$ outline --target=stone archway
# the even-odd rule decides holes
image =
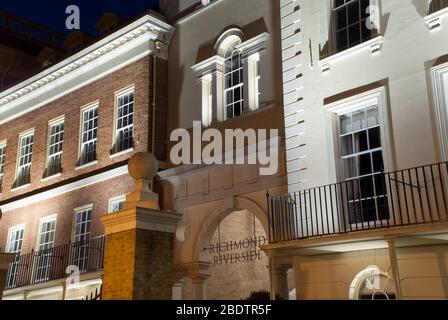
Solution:
[[[270,287],[269,266],[267,255],[259,249],[260,245],[267,244],[268,221],[266,212],[254,202],[246,198],[237,197],[224,200],[203,220],[200,230],[196,233],[193,245],[195,263],[183,266],[184,280],[182,286],[183,298],[232,299],[239,300],[248,298],[252,291],[269,291]],[[228,245],[218,246],[217,242]]]
[[[268,217],[266,212],[256,203],[248,199],[240,197],[236,197],[230,200],[226,200],[208,216],[196,238],[194,248],[196,261],[205,261],[208,257],[201,254],[204,247],[208,246],[218,225],[218,221],[223,219],[233,212],[246,210],[252,213],[260,222],[266,234],[268,234]]]

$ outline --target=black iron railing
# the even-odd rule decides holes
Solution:
[[[271,197],[268,194],[270,243],[274,243],[367,230],[413,225],[443,222],[447,222],[448,200],[448,162],[430,165],[374,175],[305,190],[295,193]]]
[[[103,270],[105,237],[101,236],[87,241],[68,243],[67,244],[29,253],[22,255],[17,255],[9,267],[6,280],[6,290],[59,279],[62,279],[75,272],[79,272],[79,274],[84,274]]]
[[[432,0],[430,4],[429,11],[428,15],[429,14],[431,14],[441,10],[448,7],[448,0]]]

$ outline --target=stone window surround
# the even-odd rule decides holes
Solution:
[[[448,7],[430,14],[424,17],[423,18],[426,25],[431,32],[440,29],[442,26],[442,20],[448,17]],[[431,1],[432,0],[428,0],[428,12]]]
[[[335,160],[335,176],[339,182],[342,175],[340,171],[339,138],[339,134],[340,130],[339,125],[339,116],[370,105],[377,105],[379,112],[379,120],[381,131],[381,138],[383,150],[383,158],[385,171],[393,170],[394,168],[393,152],[388,114],[387,108],[388,110],[386,95],[386,87],[382,86],[335,102],[325,105],[324,108],[330,113],[331,117],[332,138],[329,151]]]
[[[333,47],[334,38],[332,25],[330,27],[331,19],[331,15],[333,3],[334,0],[321,0],[321,20],[324,22],[321,26],[321,39],[320,48],[323,48],[327,43],[330,47],[330,54],[328,57],[320,59],[319,62],[322,72],[330,72],[331,64],[343,58],[369,49],[372,55],[380,53],[384,39],[381,33],[381,24],[378,28],[378,35],[375,37],[343,51],[338,52],[334,52]],[[372,6],[373,5],[380,6],[379,0],[370,0]]]
[[[441,156],[444,161],[448,161],[448,139],[446,138],[448,133],[448,63],[444,63],[436,66],[431,69],[432,81],[432,88],[434,96],[435,110],[436,119],[437,123],[437,128],[440,147]]]
[[[245,41],[242,32],[238,29],[233,28],[227,31],[220,37],[217,43],[220,44],[228,37],[233,37],[237,36],[241,38],[243,42],[235,47],[241,51],[243,67],[244,97],[243,113],[249,110],[253,111],[258,109],[267,103],[267,96],[268,60],[267,49],[269,34],[266,32]],[[218,50],[218,54],[191,67],[196,74],[198,83],[198,96],[200,98],[203,114],[202,118],[204,126],[209,126],[215,121],[221,122],[226,121],[224,109],[224,74],[225,60]],[[260,70],[259,90],[260,93],[258,100],[255,93],[255,87],[256,75],[252,71],[254,61],[259,61]],[[210,91],[212,96],[210,100]]]

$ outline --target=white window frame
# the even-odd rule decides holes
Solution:
[[[57,221],[57,214],[53,214],[42,218],[39,221],[39,227],[37,235],[36,244],[36,252],[40,252],[43,250],[48,250],[49,248],[53,248],[56,241]],[[36,278],[39,274],[37,272],[37,268],[42,268],[41,262],[43,261],[48,263],[45,266],[48,274],[51,267],[52,259],[51,254],[39,254],[34,260],[32,279],[35,281],[42,282],[47,280],[45,279],[49,277],[47,273],[46,278]],[[54,234],[53,239],[51,243],[51,247],[45,249],[41,249],[42,244],[41,242],[42,228],[44,223],[48,223],[54,221],[54,231],[53,229]]]
[[[265,32],[258,35],[250,39],[246,40],[242,31],[237,28],[231,28],[222,34],[216,42],[214,47],[217,53],[216,55],[193,66],[192,70],[196,72],[199,92],[198,96],[202,112],[202,123],[204,127],[210,126],[213,121],[223,122],[231,119],[227,119],[226,96],[226,92],[225,83],[225,54],[228,48],[232,46],[241,53],[241,58],[243,73],[242,91],[243,103],[242,112],[241,116],[245,116],[247,112],[257,110],[263,105],[268,104],[269,92],[268,80],[270,76],[268,73],[269,61],[267,53],[269,33]],[[256,74],[258,69],[259,75]]]
[[[5,252],[15,254],[15,259],[9,264],[6,280],[6,287],[10,287],[15,285],[17,278],[20,260],[20,256],[22,253],[25,236],[25,230],[26,224],[19,224],[8,229],[8,232]],[[12,251],[10,249],[12,238],[12,234],[17,232],[22,230],[22,236],[21,241],[20,250]]]
[[[92,214],[93,216],[93,204],[88,204],[74,209],[73,212],[73,219],[72,236],[71,238],[73,243],[79,241],[75,238],[78,236],[80,236],[76,234],[76,228],[77,224],[76,220],[78,213],[83,212],[89,210],[91,211],[90,222],[90,228],[88,233],[89,235],[89,239],[93,238],[92,237],[91,234],[91,228],[93,219]]]
[[[6,140],[2,140],[4,141],[0,141],[0,149],[3,149],[3,155],[0,155],[1,159],[0,164],[0,168],[2,168],[2,171],[0,171],[0,195],[2,191],[2,187],[1,185],[2,183],[2,179],[4,175],[5,165],[6,154],[7,142]]]
[[[55,242],[56,237],[57,223],[57,214],[53,214],[40,218],[39,221],[39,225],[37,237],[36,242],[36,250],[34,251],[39,251],[40,249],[41,244],[40,241],[42,229],[43,224],[46,223],[53,221],[55,221],[55,225],[54,230],[55,235],[53,241],[53,247]]]
[[[81,108],[80,113],[79,139],[78,153],[78,157],[79,161],[82,159],[82,154],[83,146],[94,141],[98,143],[99,127],[99,110],[100,112],[99,105],[99,101],[95,101],[95,102],[89,104]],[[84,114],[94,109],[97,108],[98,112],[98,118],[97,116],[98,121],[97,130],[97,137],[94,139],[87,142],[83,142],[84,124]],[[76,169],[78,170],[83,168],[97,164],[97,159],[94,160],[87,163],[83,163],[79,162],[79,165]],[[96,145],[96,151],[98,148],[98,144],[97,143]],[[96,159],[99,156],[97,155]]]
[[[118,134],[120,130],[124,128],[118,129],[118,102],[120,97],[133,93],[134,94],[133,109],[133,122],[131,126],[127,126],[126,128],[132,127],[132,131],[134,134],[135,126],[135,112],[136,102],[135,85],[133,84],[114,93],[114,116],[113,143],[113,148],[116,146]],[[123,150],[119,151],[115,150],[115,156],[130,152],[131,152],[135,149],[133,147]]]
[[[384,172],[395,171],[395,158],[393,154],[393,140],[390,129],[390,123],[386,93],[386,87],[380,87],[324,106],[330,115],[331,123],[328,127],[333,129],[331,133],[332,138],[329,145],[329,154],[333,154],[334,160],[334,165],[333,170],[336,181],[345,181],[342,171],[342,166],[340,149],[340,133],[341,131],[339,117],[345,114],[372,106],[378,106],[378,119],[380,127],[384,168]],[[365,222],[364,225],[367,226],[373,222]],[[342,217],[346,219],[349,217]]]
[[[125,202],[126,200],[127,195],[121,195],[109,199],[108,208],[108,214],[115,213],[115,211],[113,211],[113,204],[118,201]]]
[[[223,95],[224,99],[224,120],[230,120],[242,116],[244,112],[244,105],[245,101],[244,92],[244,68],[243,59],[241,51],[237,49],[237,46],[242,43],[240,38],[239,41],[234,40],[231,44],[230,42],[225,49],[224,62],[224,91]],[[240,66],[239,68],[235,69],[228,70],[227,67],[228,60],[231,64],[235,54],[238,55]],[[227,102],[227,94],[230,93],[234,94],[238,89],[241,93],[240,100],[236,101],[234,98],[232,103]],[[239,73],[240,81],[237,85],[233,84],[233,73]],[[240,104],[241,108],[240,115],[235,116],[235,104]],[[226,78],[228,75],[232,77],[232,82],[228,88]],[[233,116],[229,118],[228,115],[228,108],[232,108],[233,112]]]
[[[50,157],[54,157],[59,155],[61,158],[61,165],[62,167],[62,162],[63,150],[54,154],[50,155],[51,141],[52,134],[51,131],[52,127],[58,125],[63,124],[64,128],[62,132],[63,136],[62,140],[63,141],[57,142],[62,144],[62,149],[63,149],[65,129],[65,115],[64,115],[49,121],[48,125],[47,144],[46,161],[45,170],[47,170],[50,162]],[[46,180],[61,175],[61,172],[60,172],[50,176],[50,175],[47,176],[42,180]]]
[[[8,234],[6,244],[6,252],[9,253],[19,253],[22,251],[23,247],[23,241],[25,238],[25,236],[23,236],[22,241],[22,246],[20,251],[18,252],[11,252],[9,249],[11,240],[11,236],[13,232],[16,232],[20,230],[23,230],[23,234],[25,235],[25,231],[26,225],[25,223],[17,225],[16,225],[8,229]]]
[[[448,63],[447,63],[431,68],[432,78],[432,86],[434,98],[436,119],[437,124],[438,138],[440,147],[441,161],[448,161]]]
[[[26,165],[28,166],[29,164],[30,170],[30,181],[26,184],[25,184],[18,186],[15,185],[12,191],[20,190],[20,189],[28,187],[31,183],[32,161],[34,152],[35,134],[35,128],[27,130],[19,135],[17,153],[16,164],[15,177],[15,181],[17,181],[19,174],[20,169],[26,166],[20,166],[21,153],[22,147],[22,140],[31,136],[33,136],[32,151],[30,155],[31,157],[31,161]]]

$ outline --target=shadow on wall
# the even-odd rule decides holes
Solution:
[[[198,63],[218,54],[215,46],[220,36],[230,29],[235,28],[241,29],[246,38],[246,39],[250,39],[265,32],[269,32],[268,28],[263,18],[260,18],[246,25],[241,27],[237,25],[228,25],[217,34],[215,39],[209,41],[200,45],[197,52],[196,63]]]

